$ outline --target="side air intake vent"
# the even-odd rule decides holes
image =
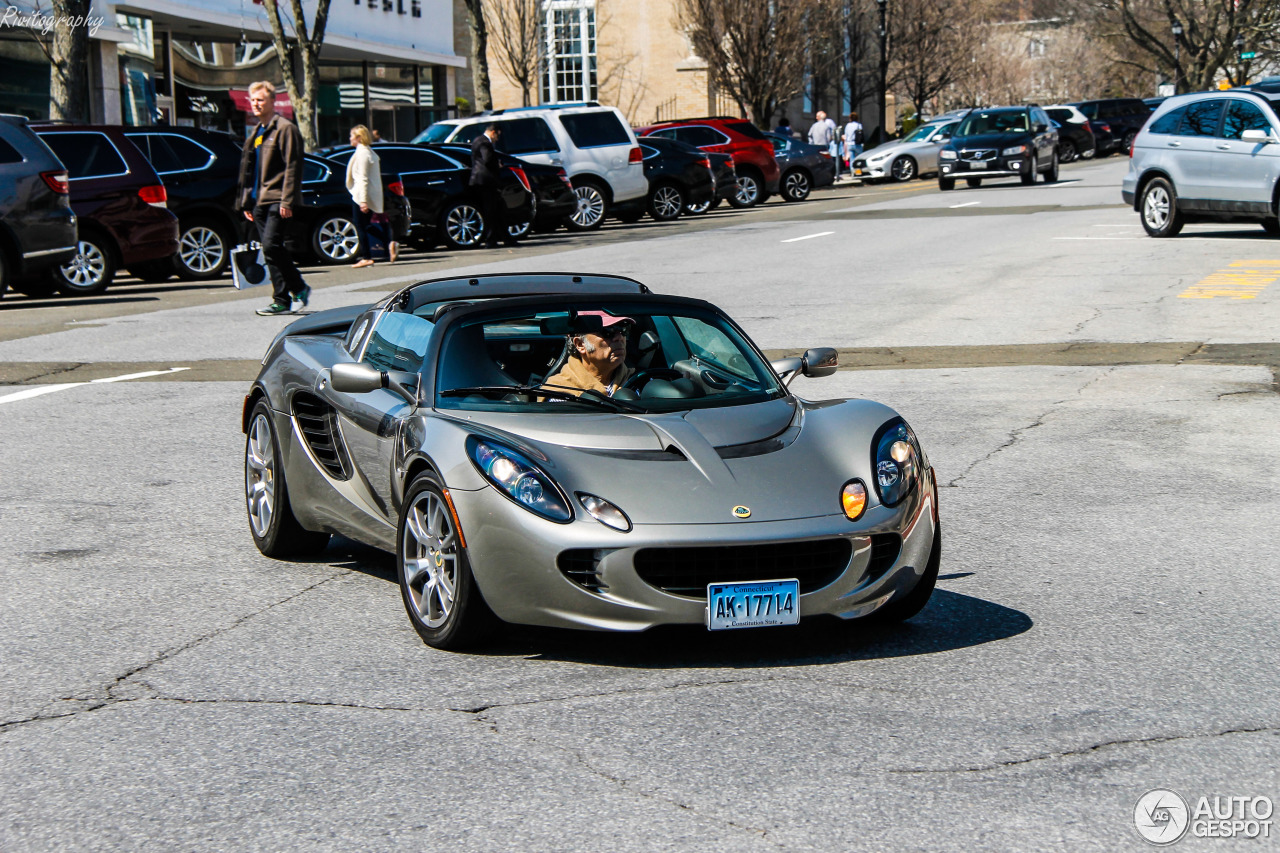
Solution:
[[[293,414],[304,440],[316,459],[329,475],[338,480],[349,480],[352,475],[352,466],[338,429],[336,411],[327,403],[311,394],[298,393],[293,396]]]

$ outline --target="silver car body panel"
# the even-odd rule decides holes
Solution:
[[[958,123],[958,119],[950,119],[945,121],[931,122],[925,126],[933,129],[926,139],[909,142],[901,140],[890,141],[858,155],[856,161],[864,163],[863,174],[854,176],[866,179],[881,179],[891,177],[894,160],[903,155],[910,155],[917,163],[917,176],[938,171],[938,153],[947,140],[947,131],[952,130]]]

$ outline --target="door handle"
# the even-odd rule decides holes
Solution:
[[[1230,150],[1230,143],[1221,143],[1216,147],[1220,150]]]
[[[434,181],[430,181],[429,180],[428,185],[437,185],[445,183],[445,181],[443,180],[436,180]]]
[[[1177,141],[1170,141],[1167,143],[1169,147],[1180,147],[1182,142]]]

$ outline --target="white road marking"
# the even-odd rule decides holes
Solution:
[[[827,231],[829,232],[822,232],[784,240],[780,242],[785,243],[795,242],[834,234],[834,232]]]
[[[950,206],[950,209],[962,208],[975,205],[979,205],[983,202],[979,201],[973,201],[971,202],[953,205]]]
[[[14,402],[82,386],[86,384],[110,383],[170,374],[191,369],[186,367],[176,367],[165,370],[148,371],[111,377],[101,378],[87,382],[61,383],[35,386],[11,393],[0,397],[0,404]]]

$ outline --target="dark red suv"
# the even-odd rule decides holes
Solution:
[[[178,219],[167,208],[167,190],[148,160],[119,127],[63,124],[39,124],[31,127],[57,155],[69,173],[71,205],[78,219],[78,254],[53,270],[48,286],[69,295],[97,294],[107,290],[117,270],[172,256],[178,250]]]
[[[779,191],[780,173],[772,144],[756,126],[746,119],[727,117],[707,117],[663,122],[637,129],[637,136],[658,136],[677,140],[709,152],[728,154],[733,157],[738,183],[738,192],[729,198],[730,204],[740,208],[753,207]]]

